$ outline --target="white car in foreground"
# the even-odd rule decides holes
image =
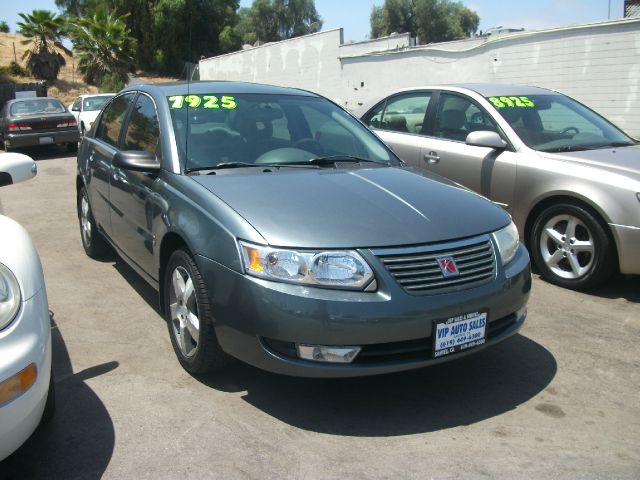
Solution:
[[[87,131],[89,131],[93,123],[104,106],[115,94],[113,93],[105,93],[103,94],[89,94],[81,95],[75,99],[72,105],[69,105],[69,111],[73,114],[77,121],[81,136],[84,136]]]
[[[52,417],[54,408],[53,379],[51,374],[52,356],[50,318],[42,268],[39,256],[29,235],[21,225],[6,216],[0,215],[0,455],[0,461],[10,455],[28,439],[42,420]],[[32,178],[36,173],[36,164],[29,156],[15,153],[0,154],[0,187]]]

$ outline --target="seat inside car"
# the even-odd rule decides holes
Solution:
[[[448,109],[441,112],[439,116],[438,127],[439,136],[455,140],[464,141],[468,133],[465,127],[466,123],[466,116],[464,112],[459,110]]]

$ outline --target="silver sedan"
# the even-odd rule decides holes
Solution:
[[[360,110],[362,121],[371,128],[408,164],[444,176],[489,198],[509,212],[531,252],[533,260],[542,276],[549,281],[568,288],[585,289],[603,282],[616,270],[626,274],[640,274],[640,147],[636,141],[589,108],[560,93],[536,87],[496,84],[466,84],[415,88],[398,91]]]

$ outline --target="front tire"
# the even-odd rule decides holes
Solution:
[[[78,194],[77,207],[81,238],[83,247],[87,255],[92,258],[99,258],[105,255],[109,252],[109,245],[98,230],[95,220],[92,214],[87,194],[86,187],[83,186]]]
[[[197,375],[224,368],[231,362],[231,358],[221,349],[216,337],[213,325],[213,317],[206,286],[197,265],[189,252],[183,249],[179,249],[172,254],[168,262],[163,282],[166,320],[172,345],[178,360],[185,370],[192,374]]]
[[[578,204],[564,203],[547,207],[535,220],[530,239],[530,245],[533,259],[541,275],[545,280],[569,289],[582,290],[596,286],[609,278],[615,269],[616,260],[612,243],[604,227],[592,212]]]

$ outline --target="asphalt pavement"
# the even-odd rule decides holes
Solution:
[[[640,276],[617,277],[604,287],[589,293],[570,292],[535,278],[527,322],[519,334],[500,345],[453,362],[406,373],[355,379],[327,380],[293,378],[275,375],[239,363],[225,372],[194,379],[180,367],[172,350],[166,326],[158,310],[156,292],[115,255],[100,262],[87,258],[82,250],[76,213],[75,161],[63,148],[26,151],[37,159],[39,172],[34,180],[0,189],[0,212],[21,222],[30,233],[41,256],[53,318],[54,362],[58,409],[52,422],[39,429],[25,445],[0,464],[0,479],[163,479],[167,478],[196,479],[455,479],[459,478],[640,479],[640,363],[637,343],[640,338]]]

